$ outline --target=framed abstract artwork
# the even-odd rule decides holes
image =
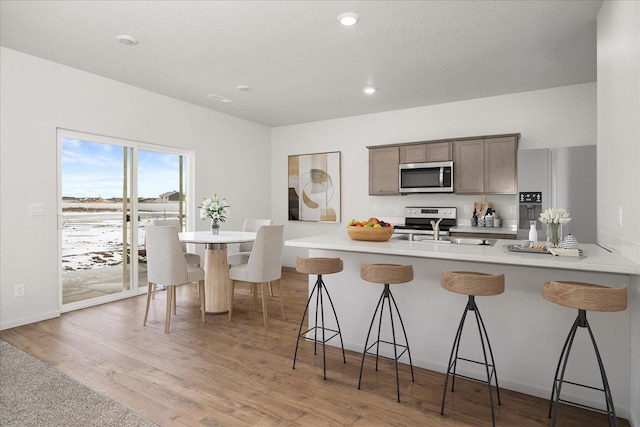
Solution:
[[[341,152],[336,152],[320,153],[288,156],[288,219],[300,221],[331,222],[340,222],[340,203],[341,197],[340,184]]]

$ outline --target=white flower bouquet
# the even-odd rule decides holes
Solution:
[[[563,224],[571,221],[570,214],[563,208],[548,208],[540,215],[539,220],[540,222],[548,224]]]
[[[539,221],[548,225],[548,230],[547,237],[550,241],[552,247],[560,247],[560,242],[562,237],[559,232],[559,227],[563,224],[571,221],[570,214],[563,208],[548,208],[539,216]]]
[[[215,194],[212,196],[204,199],[200,206],[200,218],[203,219],[210,218],[215,221],[224,222],[229,214],[230,205],[227,203],[226,198],[222,198]]]

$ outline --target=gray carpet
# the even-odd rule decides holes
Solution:
[[[6,427],[93,426],[156,426],[148,420],[120,404],[72,379],[61,372],[5,342],[0,339],[0,426]]]

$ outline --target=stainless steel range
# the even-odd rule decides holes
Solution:
[[[437,222],[439,219],[439,235],[449,235],[449,229],[457,225],[457,208],[453,207],[429,207],[409,206],[405,208],[405,221],[404,225],[396,225],[393,232],[400,235],[399,238],[405,238],[413,241],[416,235],[422,240],[429,239],[433,239],[434,232],[431,221]]]

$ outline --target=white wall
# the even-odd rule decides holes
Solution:
[[[600,242],[613,248],[627,258],[640,262],[640,170],[640,71],[639,2],[612,1],[604,3],[598,17],[598,172],[598,232]],[[618,211],[622,208],[622,222],[618,222]]]
[[[59,315],[57,278],[60,266],[58,262],[56,128],[62,128],[188,149],[196,151],[194,207],[206,195],[216,192],[229,198],[232,214],[223,227],[240,229],[246,216],[268,217],[270,213],[269,152],[269,128],[196,106],[5,48],[0,48],[0,139],[1,143],[0,290],[1,304],[0,329],[9,328]],[[27,216],[30,203],[42,203],[46,210],[45,216]],[[14,286],[17,282],[25,284],[25,296],[14,298]],[[198,229],[206,229],[208,224],[197,219],[195,224]]]
[[[509,133],[522,133],[519,148],[526,149],[596,144],[596,83],[584,84],[410,109],[318,122],[274,128],[272,132],[271,172],[272,214],[273,221],[285,223],[285,235],[287,239],[328,232],[345,231],[346,224],[351,218],[365,219],[371,216],[403,217],[402,208],[407,205],[456,206],[459,210],[459,216],[464,215],[462,207],[478,200],[479,196],[441,195],[368,196],[368,146],[446,138]],[[287,220],[287,155],[313,153],[339,150],[342,154],[342,224],[300,222]],[[516,196],[488,196],[487,200],[492,201],[504,218],[516,220],[515,213],[510,213],[517,200]],[[294,266],[296,255],[304,256],[304,252],[293,248],[285,248],[284,265]]]
[[[610,247],[635,262],[640,263],[640,71],[640,3],[635,1],[605,1],[598,15],[598,90],[598,139],[597,143],[598,157],[598,238],[600,243]],[[640,426],[640,279],[636,276],[629,285],[629,307],[631,318],[630,343],[631,351],[631,387],[630,394],[631,406],[630,421],[633,426]],[[618,209],[622,207],[622,224],[618,219]]]

